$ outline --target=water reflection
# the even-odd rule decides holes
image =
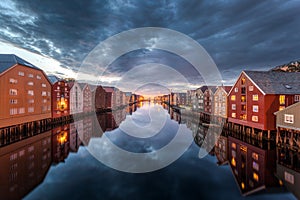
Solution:
[[[0,149],[0,161],[1,165],[0,170],[0,195],[1,199],[20,199],[29,192],[42,182],[47,172],[52,161],[52,135],[50,130],[46,132],[7,146]]]
[[[240,135],[232,134],[228,135],[224,133],[218,138],[218,127],[210,128],[206,125],[200,124],[198,120],[187,115],[182,115],[163,104],[164,113],[168,118],[164,127],[160,129],[160,134],[147,138],[135,138],[122,131],[120,127],[130,118],[142,120],[143,116],[147,118],[145,110],[139,108],[150,104],[135,104],[123,109],[99,115],[95,118],[85,117],[72,123],[56,127],[49,131],[23,139],[18,142],[0,148],[0,193],[1,199],[20,199],[33,190],[27,199],[40,197],[45,194],[48,199],[47,191],[54,194],[50,200],[70,196],[78,198],[88,197],[95,198],[87,194],[98,194],[106,198],[125,198],[127,195],[117,195],[118,191],[131,194],[135,197],[150,199],[162,197],[171,198],[182,198],[197,199],[202,197],[206,199],[217,198],[226,198],[239,199],[240,195],[235,189],[235,184],[232,180],[226,167],[218,167],[211,164],[224,165],[228,163],[242,193],[247,194],[269,186],[277,186],[279,182],[274,175],[276,170],[276,151],[278,155],[277,174],[284,180],[286,172],[295,176],[292,183],[292,178],[288,179],[290,185],[297,189],[297,178],[295,174],[299,172],[299,153],[291,152],[287,148],[276,149],[274,144],[256,141]],[[97,162],[87,153],[88,146],[92,146],[95,141],[103,139],[103,133],[116,145],[126,150],[134,152],[151,152],[159,149],[170,141],[176,133],[180,125],[186,129],[188,134],[192,135],[197,146],[193,144],[186,154],[176,162],[177,164],[156,172],[138,176],[132,175],[122,175],[118,172],[110,170]],[[43,183],[40,188],[48,188],[41,193],[39,189],[34,190],[43,181],[51,165],[51,169],[46,184],[61,177],[62,169],[56,167],[61,166],[63,161],[66,166],[63,171],[67,177],[72,178],[65,181],[62,186],[70,189],[59,189],[57,181],[53,190]],[[206,149],[211,154],[203,159],[197,157],[199,149],[205,142],[216,145],[214,149]],[[80,188],[86,191],[85,195],[71,196],[74,192],[75,182],[81,179]],[[103,181],[110,184],[101,187],[85,186],[87,180],[93,182],[94,185],[101,185],[98,180],[102,183]],[[256,196],[252,199],[267,198],[271,196]],[[126,185],[130,185],[135,188],[131,190]],[[214,136],[205,140],[208,135]],[[156,188],[154,192],[148,188]],[[276,194],[280,200],[281,195]],[[55,172],[60,176],[54,176]],[[113,157],[109,158],[115,161]],[[194,192],[198,190],[203,192]],[[211,155],[215,155],[215,159]]]

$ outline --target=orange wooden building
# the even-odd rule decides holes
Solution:
[[[51,84],[46,75],[42,70],[17,56],[12,54],[0,54],[0,86],[1,90],[0,107],[0,128],[35,121],[51,118]]]

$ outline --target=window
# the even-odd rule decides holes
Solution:
[[[57,86],[57,90],[60,90],[60,88],[61,87]]]
[[[258,182],[259,181],[259,177],[257,173],[255,171],[253,174],[253,179]]]
[[[33,74],[28,74],[28,75],[29,78],[33,78],[34,77]]]
[[[50,97],[51,96],[51,92],[48,92],[48,96]]]
[[[245,114],[243,114],[239,117],[243,120],[247,120],[247,115]]]
[[[258,95],[256,94],[254,95],[253,96],[253,101],[258,101]]]
[[[35,84],[32,82],[28,82],[28,85],[33,86]]]
[[[24,114],[25,112],[25,108],[23,107],[21,108],[19,108],[19,114]]]
[[[285,171],[284,173],[285,181],[290,182],[288,183],[294,184],[294,175],[291,174]]]
[[[246,105],[241,105],[241,111],[246,111]]]
[[[11,78],[9,80],[10,85],[11,84],[16,84],[18,82],[17,79]]]
[[[47,92],[46,91],[42,91],[42,96],[47,96]]]
[[[34,99],[29,99],[28,102],[30,104],[34,103]]]
[[[37,75],[36,78],[40,80],[41,78],[41,76]]]
[[[24,76],[24,72],[20,71],[18,73],[19,76]]]
[[[249,86],[249,91],[253,91],[253,86]]]
[[[296,101],[294,102],[299,102],[300,100],[300,95],[295,95],[294,100]]]
[[[289,123],[293,124],[294,122],[294,115],[286,114],[284,116],[284,121],[285,123]]]
[[[285,106],[279,106],[279,111],[285,109]]]
[[[254,170],[259,171],[259,164],[257,162],[253,161],[252,164],[253,169],[256,169]]]
[[[238,92],[238,88],[236,86],[234,90],[236,92]]]
[[[258,112],[259,108],[258,105],[253,105],[253,112]]]
[[[16,108],[11,108],[10,111],[10,115],[13,115],[18,114],[18,109]]]
[[[241,93],[244,94],[246,94],[246,87],[242,87],[241,89]]]
[[[231,146],[233,149],[236,149],[236,143],[232,143]]]
[[[34,107],[28,107],[28,112],[30,113],[34,112]]]
[[[279,101],[280,105],[284,105],[285,103],[285,95],[280,95],[279,97]]]
[[[234,95],[232,95],[231,98],[232,101],[235,101],[236,100],[236,96]]]
[[[18,100],[16,99],[10,99],[10,104],[17,104],[18,102]]]
[[[247,96],[243,95],[241,97],[241,102],[246,102],[246,97]]]
[[[28,95],[33,96],[34,95],[34,91],[32,90],[28,90]]]
[[[9,92],[10,95],[17,95],[17,90],[15,89],[10,89]]]
[[[43,99],[43,103],[47,103],[47,99]]]
[[[241,83],[243,86],[246,82],[246,79],[244,78],[241,79]]]
[[[44,83],[42,83],[42,87],[45,88],[46,88],[46,84]]]
[[[232,104],[232,110],[236,110],[236,104]]]
[[[258,122],[258,116],[252,116],[252,121],[257,122]]]
[[[255,160],[258,160],[259,157],[257,153],[253,152],[252,154],[252,158]]]
[[[236,118],[236,113],[232,113],[231,117],[232,115],[232,118]]]

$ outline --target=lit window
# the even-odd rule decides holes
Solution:
[[[241,102],[246,102],[246,97],[247,96],[243,95],[241,97]]]
[[[259,108],[258,110],[258,105],[253,105],[253,112],[258,112]]]
[[[32,82],[28,82],[28,85],[33,86],[35,84]]]
[[[295,102],[299,102],[300,100],[300,95],[295,95],[295,99],[294,97]]]
[[[285,103],[285,95],[280,95],[279,97],[279,101],[280,105],[284,105]]]
[[[17,95],[17,90],[15,89],[10,89],[9,92],[10,95]]]
[[[232,143],[231,146],[233,149],[236,149],[236,143]]]
[[[238,88],[237,87],[233,90],[236,92],[238,92]]]
[[[44,83],[42,83],[42,87],[45,88],[46,86],[46,84]]]
[[[247,115],[245,114],[243,114],[239,117],[243,120],[247,120]]]
[[[294,115],[286,114],[284,116],[284,121],[285,123],[289,123],[293,124],[294,122]]]
[[[20,71],[18,73],[19,76],[24,76],[24,72]]]
[[[259,177],[257,173],[254,172],[253,175],[253,179],[258,182],[259,181]]]
[[[241,79],[241,83],[243,86],[246,82],[246,79],[244,78]]]
[[[231,98],[232,101],[235,101],[236,100],[236,96],[234,95],[232,95]]]
[[[236,104],[232,104],[232,110],[236,110]]]
[[[34,91],[32,90],[28,90],[28,95],[33,96],[34,95]]]
[[[258,154],[253,152],[252,155],[252,157],[254,160],[258,160],[259,157]]]
[[[253,91],[253,86],[249,86],[249,91]]]
[[[59,88],[61,87],[57,86],[57,90],[61,89]]]
[[[236,113],[232,113],[231,117],[232,115],[232,118],[236,118]]]
[[[254,95],[253,96],[253,101],[258,101],[258,95],[256,94]]]
[[[279,111],[285,109],[285,106],[279,106]]]
[[[259,164],[257,162],[253,161],[252,163],[253,169],[257,170],[258,172],[259,170]]]
[[[257,122],[258,122],[258,116],[252,116],[252,121]]]
[[[234,157],[232,157],[231,161],[231,165],[234,167],[236,167],[236,162]]]

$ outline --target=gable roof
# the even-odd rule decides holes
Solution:
[[[13,54],[0,54],[0,74],[17,64],[18,64],[31,68],[39,70],[41,70],[41,69],[28,62],[17,56]]]
[[[103,89],[106,91],[104,92],[113,93],[114,91],[114,87],[103,86]]]
[[[273,114],[277,115],[281,113],[284,113],[288,110],[293,109],[297,109],[295,108],[300,107],[300,102],[296,102],[298,103],[295,103],[287,107],[282,110],[277,111]]]
[[[61,80],[61,79],[54,75],[48,75],[48,78],[52,84],[53,84]]]
[[[288,72],[268,71],[243,71],[244,74],[265,94],[300,94],[300,72]]]

